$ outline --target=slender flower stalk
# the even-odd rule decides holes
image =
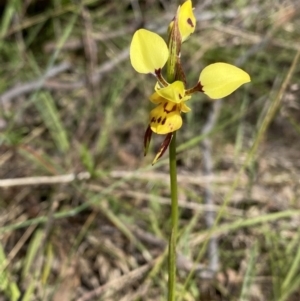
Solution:
[[[168,290],[169,294],[168,297],[168,301],[174,301],[176,292],[176,263],[177,259],[176,252],[176,247],[178,227],[178,198],[177,177],[177,173],[176,150],[176,132],[175,132],[172,140],[169,147],[169,164],[171,196],[171,232],[169,240],[168,275],[169,273],[168,284]]]
[[[169,241],[168,268],[168,301],[175,301],[176,293],[176,276],[177,264],[176,247],[178,227],[178,198],[177,175],[176,146],[176,132],[175,130],[169,148],[169,167],[170,179],[171,201],[171,231]],[[173,23],[169,29],[169,39],[168,43],[169,53],[169,57],[167,65],[167,76],[168,82],[174,85],[175,80],[181,79],[181,72],[177,72],[180,70],[180,58],[181,39],[178,22],[178,18],[179,12],[174,19]],[[182,89],[184,89],[184,85],[182,83]],[[181,10],[179,6],[178,12]],[[182,94],[179,98],[182,99]],[[171,100],[175,98],[176,99],[176,95]]]
[[[133,68],[138,72],[144,74],[153,74],[156,78],[157,82],[154,88],[154,92],[148,99],[157,106],[149,113],[149,124],[144,136],[144,155],[147,154],[153,132],[159,135],[166,135],[152,163],[155,164],[162,156],[169,147],[170,186],[171,190],[171,230],[169,246],[169,283],[168,287],[169,291],[168,301],[175,301],[176,285],[176,247],[178,223],[178,207],[177,184],[176,155],[176,131],[181,128],[183,121],[180,113],[187,113],[191,111],[186,102],[191,98],[194,93],[201,92],[207,95],[211,100],[222,98],[229,95],[242,85],[250,81],[250,76],[244,71],[232,65],[221,62],[217,62],[204,68],[200,74],[197,82],[191,88],[187,88],[186,78],[180,61],[181,53],[181,46],[195,30],[196,26],[196,21],[193,11],[191,0],[187,0],[179,7],[175,16],[168,29],[168,44],[157,34],[145,29],[140,29],[134,33],[130,47],[130,58]],[[163,67],[167,65],[166,72],[167,80],[163,75]]]

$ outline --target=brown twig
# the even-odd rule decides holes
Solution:
[[[68,183],[72,182],[77,179],[80,180],[85,180],[90,178],[90,173],[86,172],[82,172],[77,174],[74,173],[62,175],[52,176],[30,177],[19,178],[9,179],[1,179],[0,182],[0,187],[5,188],[3,187],[25,186],[33,185],[54,184]]]

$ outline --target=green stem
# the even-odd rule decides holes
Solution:
[[[176,246],[178,227],[178,204],[177,181],[176,149],[176,130],[173,134],[173,137],[169,146],[169,166],[170,178],[171,200],[171,231],[169,243],[168,271],[169,275],[168,282],[168,301],[175,301],[176,289]],[[169,56],[167,64],[167,79],[169,83],[173,83],[175,79],[181,80],[180,76],[184,75],[181,73],[177,75],[178,64],[180,64],[178,57],[179,57],[181,44],[181,37],[179,31],[178,23],[175,18],[172,29],[169,35],[168,47],[169,49]]]
[[[178,205],[177,182],[177,176],[176,153],[176,133],[175,131],[172,140],[169,147],[169,162],[170,176],[171,198],[171,232],[169,244],[169,257],[168,264],[169,280],[168,284],[169,292],[168,301],[175,301],[176,285],[176,245],[178,225]]]

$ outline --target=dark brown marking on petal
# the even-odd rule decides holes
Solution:
[[[164,112],[167,113],[167,114],[171,112],[171,111],[166,109],[166,108],[168,104],[169,103],[165,103],[164,106]]]
[[[152,117],[151,120],[151,122],[156,122],[156,118],[154,117]]]
[[[180,93],[179,95],[179,99],[182,99],[182,95]]]
[[[167,110],[166,107],[168,104],[169,103],[165,103],[163,107],[164,108],[164,112],[168,114],[177,110],[177,104],[174,104],[171,110]]]
[[[161,116],[157,119],[157,123],[160,123],[161,121]]]
[[[187,22],[191,27],[194,27],[194,25],[191,19],[189,18],[188,17]]]
[[[164,125],[166,121],[166,117],[162,120],[161,124]]]

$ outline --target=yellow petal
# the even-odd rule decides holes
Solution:
[[[180,115],[179,106],[176,104],[169,102],[165,102],[159,105],[150,112],[150,126],[152,131],[158,134],[167,134],[175,131],[179,129],[182,125],[182,119]]]
[[[156,92],[154,92],[149,98],[151,102],[155,104],[159,104],[166,101],[163,97],[162,97]]]
[[[191,0],[188,0],[183,3],[179,9],[178,18],[178,22],[179,30],[181,35],[182,41],[183,42],[195,31],[196,21],[193,11],[192,7],[192,3]]]
[[[189,96],[185,96],[185,88],[183,82],[179,81],[176,81],[166,87],[161,88],[160,89],[158,84],[157,86],[156,84],[155,89],[158,95],[171,102],[176,103],[180,103],[183,101],[185,101],[191,97]]]
[[[133,67],[137,72],[146,74],[149,73],[155,73],[155,70],[161,69],[164,66],[168,59],[169,53],[168,48],[164,40],[158,35],[150,31],[143,29],[139,29],[141,30],[136,31],[133,37],[130,47],[130,57],[131,63]]]
[[[213,99],[217,99],[222,98],[227,96],[233,92],[241,86],[241,85],[251,81],[249,74],[237,67],[229,64],[223,63],[216,63],[210,65],[203,69],[200,75],[199,79],[200,83],[203,87],[203,92]]]
[[[184,102],[179,105],[181,105],[180,110],[181,112],[186,113],[190,112],[191,110]]]

